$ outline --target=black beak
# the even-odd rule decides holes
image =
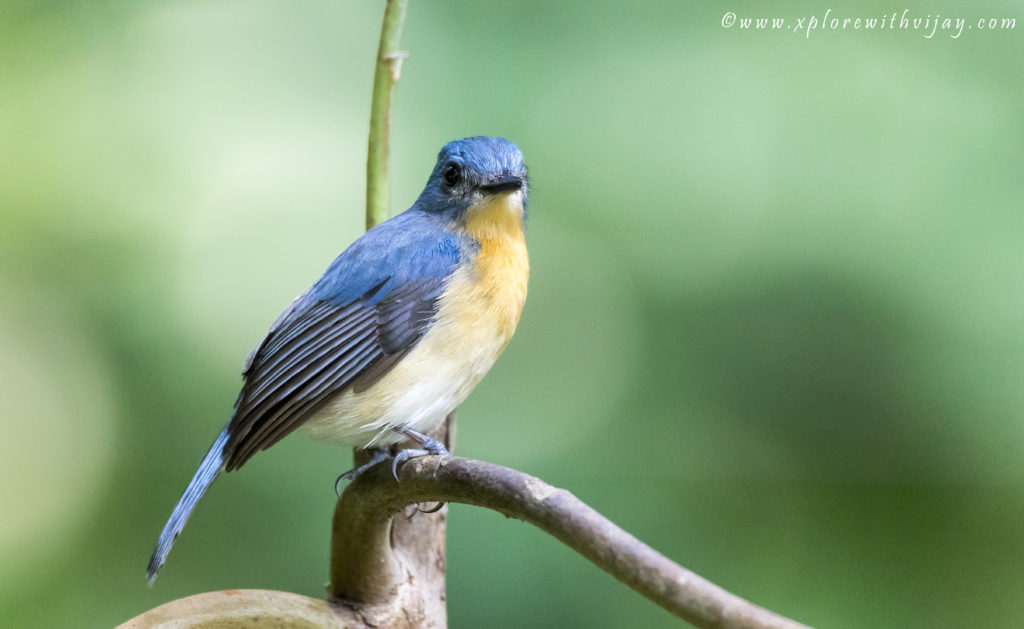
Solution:
[[[510,175],[504,175],[490,179],[486,184],[480,186],[482,191],[488,194],[494,194],[508,191],[521,189],[523,186],[523,180],[520,176]]]

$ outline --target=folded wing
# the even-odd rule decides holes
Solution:
[[[336,396],[350,389],[365,391],[395,366],[417,343],[431,323],[450,274],[458,261],[458,247],[448,240],[435,241],[412,250],[390,248],[391,255],[410,261],[402,264],[377,262],[378,275],[367,274],[367,262],[359,249],[342,255],[317,284],[285,311],[247,361],[243,373],[245,380],[227,430],[229,436],[224,450],[226,471],[237,469],[257,451],[268,448],[302,424]],[[345,281],[345,266],[359,270]]]

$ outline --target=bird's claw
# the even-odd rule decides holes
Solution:
[[[396,454],[393,459],[391,468],[393,477],[395,478],[396,482],[400,482],[397,471],[399,464],[415,457],[429,455],[433,453],[425,449],[403,449]]]
[[[396,482],[400,482],[397,469],[400,464],[414,457],[430,455],[445,456],[452,456],[442,442],[410,429],[395,429],[398,433],[421,442],[422,448],[416,449],[404,449],[398,452],[392,459],[391,470]],[[367,463],[352,469],[340,475],[335,482],[335,491],[337,495],[341,496],[341,483],[346,480],[354,480],[368,469],[388,459],[389,455],[382,450],[376,452]],[[424,513],[434,513],[446,504],[440,503],[438,507]]]
[[[336,495],[340,496],[342,482],[346,480],[354,480],[370,468],[384,461],[389,458],[388,453],[378,449],[367,463],[347,471],[339,476],[335,483],[335,489]]]
[[[334,489],[337,496],[340,497],[342,492],[342,485],[343,481],[347,480],[351,480],[354,476],[355,469],[352,469],[338,476],[334,485]]]
[[[395,456],[392,463],[392,473],[397,482],[400,482],[397,471],[399,464],[415,457],[428,455],[447,456],[452,456],[444,444],[440,441],[408,428],[395,428],[394,430],[400,434],[420,442],[423,448],[419,449],[404,449],[398,452]]]
[[[448,502],[441,501],[433,508],[425,510],[421,508],[417,502],[416,507],[418,512],[425,514],[430,514],[435,513],[441,510]]]

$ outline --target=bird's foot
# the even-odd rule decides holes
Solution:
[[[376,450],[369,461],[340,475],[337,479],[335,485],[335,492],[339,497],[341,494],[341,486],[343,481],[353,481],[366,471],[376,465],[390,458],[390,456],[385,450]]]
[[[409,428],[395,427],[395,431],[402,435],[420,442],[423,449],[404,449],[397,453],[392,462],[392,473],[398,483],[400,482],[397,472],[397,468],[399,464],[411,458],[428,455],[451,456],[444,443]],[[419,504],[415,505],[417,511],[426,514],[435,513],[441,510],[447,503],[442,501],[437,503],[434,508],[426,510],[420,508]]]
[[[392,429],[405,437],[421,442],[422,449],[403,449],[396,454],[392,462],[392,474],[399,483],[400,481],[397,473],[398,465],[414,457],[430,455],[447,456],[451,456],[449,452],[442,442],[411,429],[403,427],[396,427]]]
[[[399,465],[408,460],[420,456],[434,455],[441,456],[452,456],[443,443],[419,432],[405,427],[394,427],[394,431],[403,436],[420,442],[422,448],[409,448],[401,450],[393,457],[391,466],[392,474],[398,483],[399,481],[397,470]],[[336,479],[335,488],[336,494],[340,496],[342,481],[353,481],[369,469],[392,457],[383,450],[376,450],[368,462],[342,474]],[[437,507],[425,512],[432,513],[443,507],[445,503],[441,502]]]

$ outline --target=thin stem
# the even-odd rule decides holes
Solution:
[[[402,60],[405,55],[398,50],[399,42],[409,0],[387,0],[383,21],[374,77],[368,145],[366,203],[366,228],[369,229],[389,218],[389,165],[390,113],[394,87],[399,78]]]

